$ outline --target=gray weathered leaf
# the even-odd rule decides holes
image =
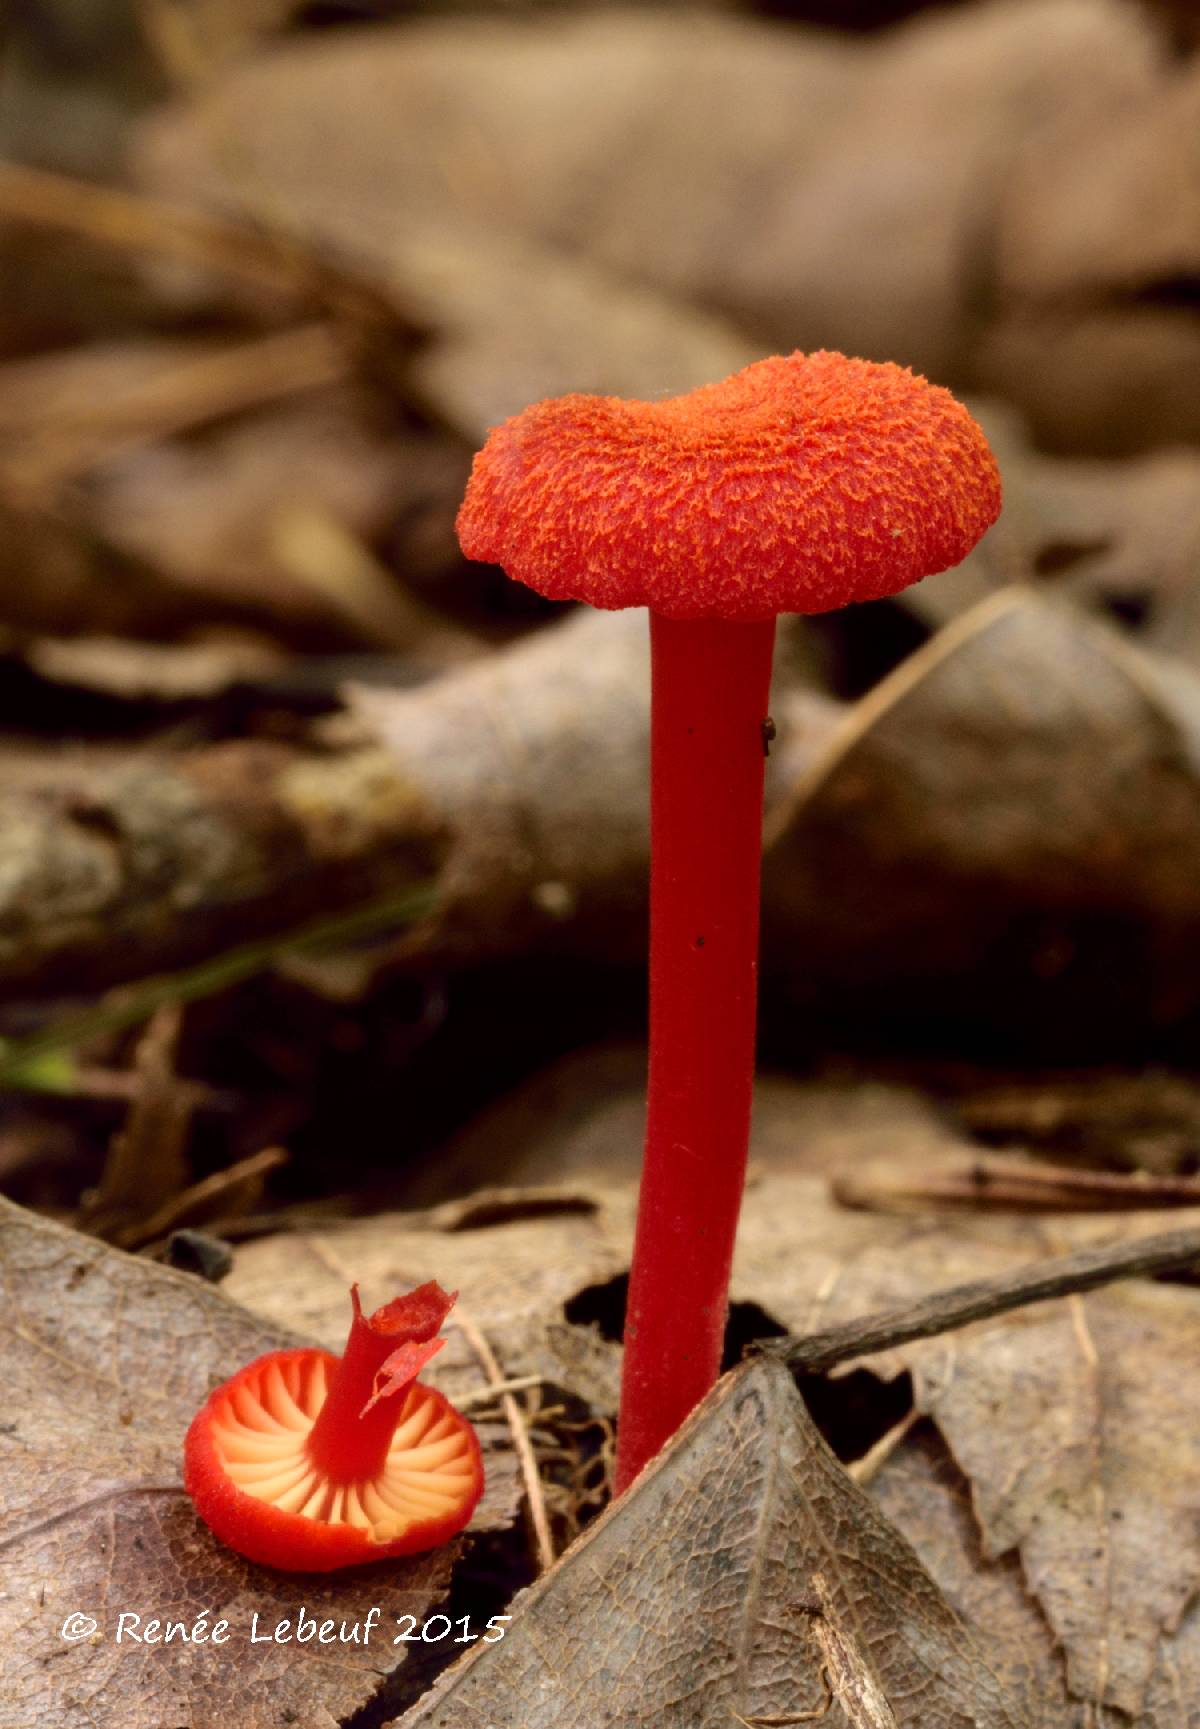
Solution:
[[[952,1606],[975,1632],[1001,1678],[1026,1704],[1039,1729],[1129,1729],[1129,1715],[1067,1694],[1061,1649],[1028,1589],[1016,1554],[989,1558],[981,1543],[968,1484],[940,1437],[930,1426],[922,1426],[892,1455],[872,1483],[872,1492],[884,1511],[908,1539]],[[1155,1649],[1153,1671],[1135,1721],[1139,1729],[1192,1729],[1200,1686],[1200,1604],[1191,1603],[1177,1632],[1163,1637]]]
[[[1135,1714],[1143,1705],[1162,1637],[1174,1632],[1200,1583],[1200,1292],[1138,1281],[1023,1310],[866,1361],[879,1373],[911,1372],[917,1409],[931,1414],[970,1481],[973,1507],[988,1555],[1019,1554],[1024,1576],[1065,1654],[1069,1689],[1075,1697]],[[828,1213],[823,1199],[780,1177],[748,1193],[734,1288],[797,1331],[820,1328],[1076,1247],[1154,1228],[1154,1216],[1022,1218],[886,1218]],[[1195,1209],[1171,1217],[1194,1220]]]
[[[406,1729],[478,1729],[501,1723],[528,1729],[641,1729],[728,1729],[735,1720],[820,1711],[829,1690],[828,1729],[1032,1729],[1035,1719],[1018,1705],[898,1534],[847,1476],[820,1440],[785,1369],[758,1360],[726,1378],[649,1470],[536,1585],[516,1599],[504,1640],[474,1648],[401,1722]]]

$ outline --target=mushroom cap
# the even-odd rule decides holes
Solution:
[[[213,1394],[190,1425],[185,1444],[184,1482],[198,1514],[221,1540],[247,1558],[286,1571],[320,1571],[438,1548],[467,1525],[483,1490],[483,1470],[475,1431],[438,1391],[417,1381],[408,1388],[386,1466],[376,1481],[348,1486],[326,1484],[303,1446],[339,1359],[321,1351],[302,1349],[272,1353],[246,1366]],[[317,1514],[300,1508],[319,1502]]]
[[[310,1436],[345,1360],[315,1347],[270,1352],[248,1364],[211,1394],[188,1428],[184,1452],[184,1482],[198,1514],[223,1541],[247,1558],[284,1570],[316,1571],[420,1552],[442,1545],[467,1525],[482,1494],[484,1479],[479,1443],[471,1424],[436,1390],[414,1379],[439,1344],[429,1336],[441,1323],[450,1300],[432,1283],[364,1318],[354,1290],[354,1318],[348,1350],[368,1335],[378,1342],[379,1363],[363,1416],[383,1399],[389,1403],[386,1455],[366,1473],[349,1477],[328,1471],[310,1445]]]
[[[476,458],[456,527],[466,556],[494,564],[549,598],[579,600],[607,609],[645,605],[670,618],[760,619],[784,611],[815,613],[890,595],[963,559],[998,515],[1002,496],[997,466],[980,427],[953,395],[905,368],[823,351],[766,358],[715,384],[656,402],[576,394],[538,402],[493,430]]]

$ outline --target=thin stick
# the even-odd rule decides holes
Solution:
[[[317,252],[298,238],[127,191],[9,162],[0,163],[0,221],[75,235],[122,252],[165,257],[263,289],[315,302],[336,314],[393,327],[404,316],[387,283],[373,280],[365,266]]]
[[[543,1491],[531,1442],[520,1410],[512,1393],[503,1390],[507,1384],[496,1358],[482,1331],[457,1304],[449,1322],[460,1329],[475,1352],[487,1376],[490,1388],[498,1396],[511,1432],[529,1502],[531,1521],[537,1545],[540,1570],[544,1571],[554,1563],[555,1554],[547,1516]]]
[[[871,1482],[906,1437],[922,1414],[914,1406],[864,1454],[846,1465],[847,1476],[863,1487]]]
[[[1200,1229],[1185,1229],[1145,1237],[1133,1243],[1110,1244],[1047,1260],[990,1279],[969,1283],[811,1335],[764,1341],[757,1348],[766,1355],[779,1356],[796,1372],[817,1373],[847,1361],[946,1332],[1022,1307],[1097,1288],[1118,1280],[1179,1270],[1200,1261]]]
[[[455,1403],[457,1409],[461,1412],[482,1407],[489,1407],[499,1395],[529,1390],[542,1385],[545,1377],[536,1374],[509,1379],[497,1385],[489,1384],[485,1387],[463,1395],[456,1396]]]
[[[1159,1176],[1144,1172],[1122,1173],[1082,1170],[1005,1156],[971,1155],[930,1165],[879,1161],[838,1173],[831,1182],[833,1197],[843,1206],[875,1211],[928,1210],[931,1206],[978,1210],[1085,1212],[1196,1206],[1200,1201],[1200,1180],[1193,1176]]]
[[[166,1235],[212,1207],[215,1202],[228,1196],[231,1191],[262,1183],[266,1176],[286,1163],[288,1156],[283,1148],[273,1147],[261,1150],[189,1186],[163,1204],[149,1218],[132,1224],[115,1235],[116,1245],[129,1249],[140,1247]]]

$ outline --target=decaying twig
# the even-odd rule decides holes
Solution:
[[[0,990],[84,992],[126,978],[171,970],[241,943],[264,941],[313,919],[407,893],[435,878],[442,952],[513,953],[571,918],[601,920],[605,934],[638,929],[631,912],[645,869],[644,789],[648,709],[642,690],[645,623],[633,613],[574,618],[411,692],[365,692],[356,708],[377,742],[364,743],[331,724],[300,745],[256,738],[176,751],[140,750],[118,760],[64,762],[57,756],[0,765],[6,821],[0,833]],[[605,732],[603,761],[595,755],[597,727]]]
[[[191,1224],[208,1223],[214,1218],[218,1204],[232,1213],[252,1208],[261,1194],[266,1176],[287,1162],[287,1154],[281,1147],[263,1149],[187,1187],[167,1202],[148,1218],[112,1237],[118,1246],[129,1249],[152,1245],[175,1230]]]
[[[1092,1290],[1118,1280],[1179,1270],[1200,1262],[1200,1228],[1169,1232],[1044,1260],[994,1278],[969,1283],[808,1336],[764,1341],[755,1347],[768,1355],[778,1355],[796,1372],[817,1373],[854,1359],[949,1331],[1035,1303]]]
[[[861,1456],[847,1463],[846,1470],[852,1480],[862,1486],[869,1484],[905,1439],[922,1414],[916,1407],[912,1406],[901,1419],[890,1428]]]
[[[830,1186],[839,1204],[864,1210],[902,1212],[933,1207],[967,1210],[1001,1209],[1028,1212],[1093,1212],[1200,1206],[1200,1179],[1194,1177],[1086,1170],[997,1155],[971,1155],[916,1165],[882,1161],[837,1173]]]
[[[450,1322],[461,1330],[477,1356],[488,1379],[489,1389],[497,1394],[509,1426],[526,1490],[532,1527],[536,1543],[540,1570],[544,1571],[554,1563],[555,1555],[536,1458],[520,1408],[510,1391],[504,1391],[505,1378],[484,1334],[460,1306],[456,1306]]]
[[[125,978],[165,972],[205,957],[204,967],[226,964],[220,950],[246,953],[331,912],[352,920],[368,903],[396,903],[395,923],[411,922],[403,903],[432,878],[443,846],[440,821],[420,787],[381,750],[308,751],[250,739],[110,764],[48,765],[45,778],[24,769],[3,775],[7,820],[0,842],[0,872],[8,886],[1,896],[0,989],[69,986],[73,995]]]

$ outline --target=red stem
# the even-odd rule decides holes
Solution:
[[[354,1314],[345,1351],[329,1382],[326,1397],[307,1439],[309,1457],[332,1481],[351,1482],[374,1478],[384,1464],[405,1400],[396,1396],[385,1397],[368,1409],[380,1370],[402,1341],[395,1333],[375,1326],[362,1314],[356,1286],[352,1291]]]
[[[731,1263],[745,1174],[753,1085],[764,763],[763,722],[767,715],[775,622],[673,621],[652,613],[652,834],[650,980],[650,1061],[646,1142],[626,1323],[616,1489],[620,1494],[714,1384],[720,1370]]]

